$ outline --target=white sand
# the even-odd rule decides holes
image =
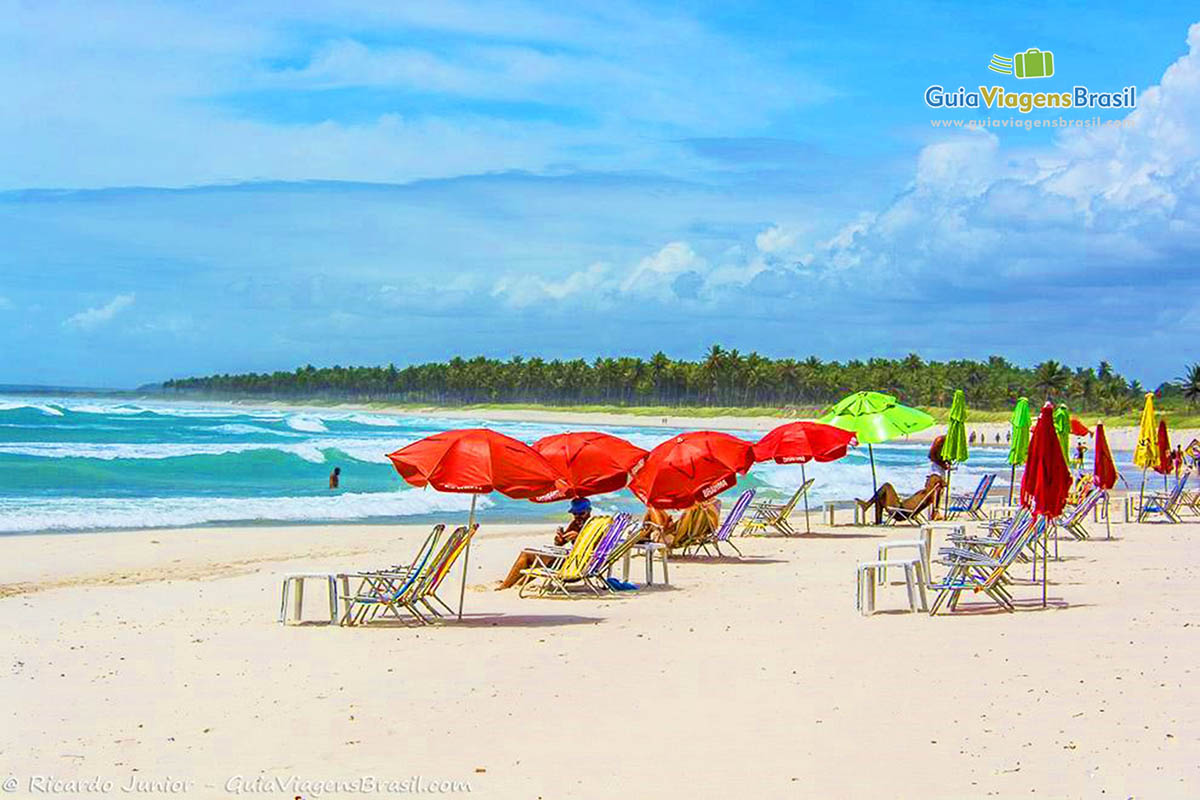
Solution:
[[[1114,541],[1062,542],[1063,561],[1051,564],[1051,609],[1040,609],[1040,588],[1017,585],[1022,610],[1010,615],[972,602],[973,612],[942,618],[888,612],[862,619],[852,607],[855,563],[873,556],[879,533],[845,526],[797,540],[741,539],[746,561],[675,562],[670,586],[602,600],[520,600],[514,592],[467,592],[468,622],[435,628],[280,626],[276,621],[282,574],[377,566],[406,558],[423,529],[367,526],[213,529],[0,538],[5,574],[0,600],[6,663],[0,665],[0,777],[128,778],[192,780],[190,797],[223,797],[230,776],[400,780],[410,776],[467,781],[479,797],[1013,797],[1194,797],[1200,794],[1200,701],[1199,524],[1181,525],[1116,525]],[[546,532],[515,526],[486,526],[471,555],[471,583],[497,578],[522,543],[545,540]],[[905,605],[902,587],[883,590],[880,607],[894,611]],[[323,599],[312,584],[308,614],[320,615]]]

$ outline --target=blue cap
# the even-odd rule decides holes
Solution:
[[[571,514],[576,515],[587,513],[591,511],[591,502],[586,498],[572,498],[569,510]]]

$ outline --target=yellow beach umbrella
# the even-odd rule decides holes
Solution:
[[[1138,518],[1139,522],[1143,514],[1141,510],[1144,499],[1144,489],[1147,470],[1156,465],[1159,459],[1157,430],[1153,399],[1153,393],[1147,392],[1145,396],[1145,402],[1140,421],[1138,439],[1133,458],[1135,465],[1143,468],[1143,477],[1139,495]]]

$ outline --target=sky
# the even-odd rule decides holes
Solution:
[[[1079,366],[1106,361],[1149,386],[1177,377],[1200,356],[1200,14],[1193,4],[1038,3],[1035,9],[984,3],[775,3],[267,2],[0,2],[0,383],[128,387],[175,377],[336,364],[404,364],[474,355],[699,357],[712,343],[775,357],[846,359],[918,353],[928,359],[1006,357],[1025,365],[1052,358]],[[1036,92],[1137,90],[1137,108],[1093,110],[931,109],[923,99],[929,85]],[[1032,48],[1053,52],[1055,76],[1024,80],[988,71],[989,60]],[[1109,126],[1013,128],[1011,120],[1055,120],[1119,122]],[[1011,127],[935,127],[934,121],[986,119]]]

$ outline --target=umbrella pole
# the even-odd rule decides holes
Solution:
[[[807,490],[805,490],[803,498],[805,511],[806,533],[811,533],[809,518],[809,507],[807,495]],[[807,483],[804,461],[801,462],[802,476],[802,484]]]
[[[873,493],[872,497],[875,498],[878,492],[878,489],[875,464],[873,456],[873,446],[868,442],[868,447],[871,467],[873,486]]]
[[[946,469],[945,508],[943,519],[948,519],[951,490],[951,477],[954,464],[950,464]]]
[[[1105,492],[1105,509],[1106,531],[1106,539],[1111,539],[1111,530],[1110,505],[1110,497],[1107,489]]]
[[[469,555],[472,537],[471,532],[474,526],[476,505],[478,495],[472,494],[468,525],[468,534],[467,545],[463,554],[463,570],[460,588],[460,600],[457,618],[458,622],[462,620],[463,609],[465,596],[465,586],[469,562]]]
[[[1139,498],[1137,514],[1135,519],[1136,523],[1141,521],[1143,514],[1142,510],[1144,503],[1144,491],[1147,472],[1147,468],[1143,467],[1143,476],[1139,494]]]
[[[1015,464],[1010,467],[1010,487],[1008,501],[1008,505],[1012,506],[1013,502],[1015,483]]]
[[[1048,540],[1050,529],[1050,524],[1048,519],[1044,534],[1043,549],[1043,568],[1042,572],[1043,590],[1043,608],[1047,607],[1047,587],[1048,581],[1047,577],[1048,563]]]

